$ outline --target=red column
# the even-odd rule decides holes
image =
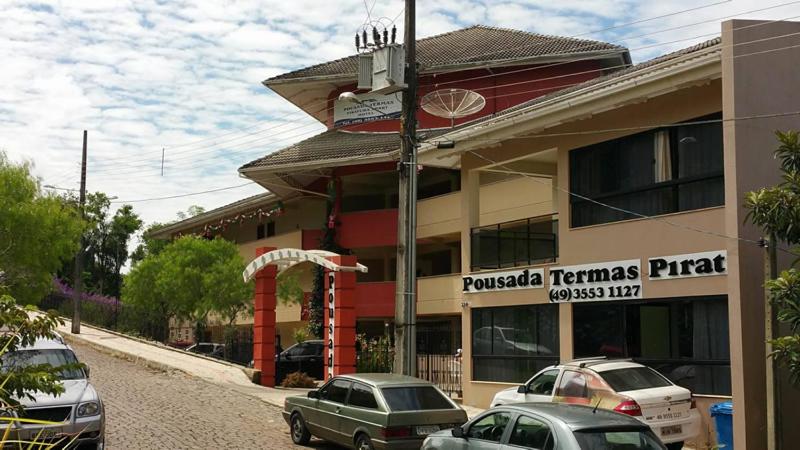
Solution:
[[[356,357],[355,338],[356,326],[355,303],[355,284],[356,276],[355,272],[332,272],[326,271],[324,307],[326,310],[325,314],[324,333],[325,342],[330,346],[330,310],[329,306],[330,296],[330,281],[332,275],[334,284],[333,294],[334,294],[333,356],[333,375],[356,373]],[[336,256],[327,258],[340,266],[349,267],[354,267],[357,262],[356,256]],[[325,364],[325,371],[327,380],[329,364],[328,349],[326,345]]]
[[[254,367],[261,371],[260,385],[274,387],[276,382],[275,377],[275,355],[276,295],[276,282],[277,266],[271,265],[263,268],[256,273],[255,278],[254,323]],[[261,247],[256,249],[256,257],[274,250],[270,247]]]

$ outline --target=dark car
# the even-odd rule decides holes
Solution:
[[[323,340],[308,340],[301,343],[297,343],[279,354],[276,358],[276,381],[280,383],[287,374],[298,371],[304,372],[311,377],[318,379],[323,379],[323,369],[324,365],[323,352],[325,347]]]
[[[210,357],[219,358],[223,358],[224,354],[225,344],[201,342],[192,345],[186,348],[186,351],[199,354],[205,355]]]
[[[430,434],[422,445],[422,450],[468,450],[472,449],[487,450],[523,449],[548,450],[665,450],[664,446],[652,431],[648,425],[628,415],[589,406],[552,403],[521,403],[495,407],[474,418],[462,426]]]
[[[289,425],[293,442],[305,446],[313,436],[350,448],[361,450],[418,450],[426,436],[442,429],[448,429],[459,426],[467,421],[467,413],[431,383],[420,379],[394,374],[369,374],[362,373],[336,376],[318,390],[311,391],[305,396],[287,397],[282,415]]]

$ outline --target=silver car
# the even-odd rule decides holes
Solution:
[[[24,409],[24,418],[57,423],[52,425],[31,424],[15,422],[14,431],[20,440],[43,442],[53,442],[60,441],[62,445],[68,442],[74,442],[70,447],[103,449],[105,425],[104,407],[99,395],[88,379],[88,370],[73,369],[60,372],[61,382],[65,391],[57,396],[37,392],[33,393],[34,399],[19,399]],[[39,339],[31,346],[18,348],[15,352],[4,353],[0,359],[3,368],[47,364],[58,366],[77,363],[78,361],[71,347],[65,344],[61,339]]]
[[[522,403],[495,407],[474,418],[462,426],[434,433],[426,437],[421,450],[500,450],[523,449],[550,450],[666,450],[663,445],[647,425],[627,415],[588,406],[546,403]]]

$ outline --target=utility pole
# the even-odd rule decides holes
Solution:
[[[80,334],[81,320],[81,299],[82,287],[83,255],[85,243],[83,235],[81,233],[80,243],[80,247],[76,256],[75,261],[73,312],[72,326],[71,330],[73,334]],[[81,219],[85,218],[86,184],[87,148],[88,131],[84,129],[83,136],[82,161],[81,169],[80,192],[80,200],[79,207]]]
[[[416,377],[416,238],[417,176],[416,119],[417,74],[416,59],[415,15],[415,0],[405,0],[405,26],[404,35],[405,57],[405,82],[407,86],[403,95],[401,118],[401,154],[398,166],[399,178],[398,231],[396,291],[395,310],[395,357],[394,372]]]
[[[763,240],[765,249],[765,287],[764,291],[765,307],[765,320],[766,362],[766,388],[767,450],[776,450],[782,448],[777,437],[780,433],[778,431],[778,405],[779,397],[776,393],[778,380],[775,374],[775,359],[769,356],[773,350],[771,342],[777,335],[777,322],[770,295],[769,289],[766,283],[777,278],[777,239],[774,233],[767,238]]]

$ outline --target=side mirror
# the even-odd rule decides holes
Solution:
[[[84,366],[84,370],[86,378],[88,379],[90,375],[90,368],[88,366]]]
[[[520,385],[517,390],[517,393],[524,394],[528,393],[529,391],[528,386],[526,385]]]
[[[319,392],[316,390],[312,390],[307,393],[307,396],[308,398],[317,399],[319,398]]]
[[[453,436],[459,438],[463,438],[465,437],[464,432],[464,430],[462,426],[458,426],[454,428],[453,428],[451,432]]]

